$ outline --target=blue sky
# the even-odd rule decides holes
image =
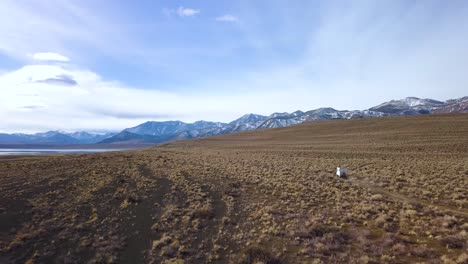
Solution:
[[[34,132],[52,129],[69,130],[117,130],[149,120],[200,120],[229,121],[247,113],[269,114],[276,112],[306,110],[329,106],[339,109],[365,109],[387,100],[413,96],[444,100],[468,95],[468,1],[462,1],[253,1],[105,1],[71,0],[67,1],[3,0],[0,5],[0,132]]]

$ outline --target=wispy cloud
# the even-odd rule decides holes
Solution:
[[[188,8],[182,7],[184,6],[179,6],[177,9],[165,8],[162,9],[163,14],[164,14],[169,17],[174,15],[177,16],[184,18],[185,17],[194,17],[200,13],[201,11],[198,9]]]
[[[181,17],[192,17],[200,13],[200,11],[199,9],[185,8],[181,6],[177,9],[177,14]]]
[[[34,53],[31,57],[35,60],[46,61],[50,61],[67,62],[71,60],[67,57],[57,53],[51,52],[45,52],[41,53]]]
[[[77,85],[77,82],[72,78],[74,77],[64,74],[62,74],[54,77],[50,77],[43,80],[39,80],[35,82],[39,82],[51,84],[58,85],[72,86]]]
[[[11,58],[24,61],[37,60],[54,60],[63,62],[68,59],[52,53],[64,54],[81,61],[89,60],[90,57],[105,56],[110,56],[121,59],[125,59],[128,53],[141,47],[136,39],[129,36],[133,29],[121,20],[115,19],[125,11],[113,7],[100,8],[99,3],[92,1],[60,1],[52,3],[43,1],[22,2],[6,0],[0,2],[0,53],[5,54]],[[42,52],[51,50],[55,52]]]
[[[200,13],[200,10],[194,9],[189,8],[179,7],[177,11],[178,15],[182,17],[191,17],[196,15]]]
[[[228,14],[221,16],[215,18],[216,21],[223,22],[230,22],[232,23],[240,21],[238,20],[240,19],[236,16]]]
[[[33,109],[31,110],[37,109],[44,108],[44,106],[38,105],[26,105],[28,106],[23,106],[18,108],[29,109]]]

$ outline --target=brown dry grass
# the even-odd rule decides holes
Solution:
[[[178,142],[140,151],[83,155],[32,157],[0,160],[0,262],[55,262],[186,263],[384,263],[463,263],[467,261],[468,239],[468,114],[322,121],[287,128],[247,132],[217,137]],[[346,180],[333,177],[336,166],[347,166],[350,173]]]

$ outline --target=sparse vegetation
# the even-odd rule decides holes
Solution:
[[[11,157],[0,160],[0,263],[24,262],[33,263],[56,262],[191,263],[396,263],[407,262],[466,263],[468,246],[468,178],[468,115],[435,115],[429,116],[324,121],[280,129],[247,132],[218,137],[177,142],[158,147],[137,151],[83,155]],[[348,179],[335,178],[334,169],[338,166],[349,167]]]

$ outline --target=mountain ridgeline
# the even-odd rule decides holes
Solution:
[[[0,144],[17,145],[66,145],[89,144],[95,144],[101,141],[114,135],[116,133],[107,133],[101,134],[85,132],[84,131],[78,132],[69,133],[58,131],[48,131],[48,132],[32,134],[23,134],[19,133],[11,134],[6,134],[0,133]]]
[[[436,113],[453,113],[468,112],[468,97],[450,100],[443,102],[431,99],[422,99],[414,97],[408,97],[401,100],[392,100],[366,110],[341,111],[330,108],[321,108],[305,112],[301,111],[297,111],[292,113],[274,113],[268,116],[253,114],[247,114],[229,123],[198,121],[194,123],[186,123],[179,121],[168,121],[162,122],[150,121],[131,128],[128,128],[117,134],[100,142],[103,143],[111,144],[122,143],[160,143],[178,140],[197,138],[260,129],[285,127],[305,122],[329,119],[345,119],[388,116],[429,114]]]
[[[336,110],[332,108],[321,108],[305,112],[301,111],[290,113],[274,113],[268,116],[253,114],[247,114],[229,123],[199,121],[192,123],[186,123],[179,121],[149,121],[134,127],[125,129],[118,133],[99,134],[86,132],[80,132],[68,133],[57,131],[33,134],[0,134],[0,144],[20,144],[53,145],[96,144],[155,144],[179,140],[212,136],[259,129],[284,127],[311,121],[330,119],[346,119],[389,116],[429,114],[436,113],[468,113],[468,96],[457,99],[453,99],[443,102],[431,99],[422,99],[414,97],[409,97],[399,100],[392,100],[366,110]]]

